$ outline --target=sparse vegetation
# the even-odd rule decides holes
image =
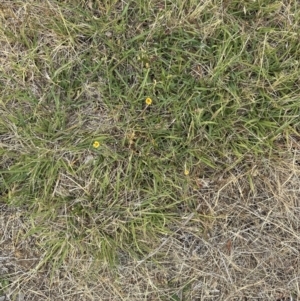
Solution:
[[[8,295],[11,300],[136,300],[296,300],[300,299],[299,280],[299,217],[299,101],[300,85],[299,56],[300,5],[298,1],[182,0],[24,1],[3,1],[0,5],[0,195],[1,215],[0,292]]]

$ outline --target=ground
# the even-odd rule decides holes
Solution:
[[[1,1],[0,8],[0,238],[0,300],[160,300],[181,301],[204,300],[255,300],[294,301],[300,299],[299,276],[300,231],[299,176],[300,172],[299,101],[300,84],[299,57],[300,4],[296,0],[274,1],[209,0],[205,1],[163,0],[43,1]]]

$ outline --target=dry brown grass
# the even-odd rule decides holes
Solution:
[[[207,213],[216,218],[207,222],[205,235],[200,235],[199,224],[193,224],[193,216],[188,225],[184,222],[173,227],[174,235],[161,237],[161,244],[147,257],[139,261],[135,261],[123,255],[119,266],[113,270],[102,265],[97,265],[89,258],[77,258],[70,255],[63,266],[50,277],[46,265],[38,270],[34,269],[43,259],[43,255],[34,246],[34,236],[26,241],[20,241],[20,232],[25,232],[30,221],[22,220],[22,211],[9,209],[2,204],[1,211],[1,271],[13,275],[9,294],[24,294],[26,300],[244,300],[296,300],[300,294],[299,281],[300,270],[299,259],[300,246],[299,229],[299,200],[300,196],[299,183],[300,170],[297,162],[299,155],[296,149],[293,156],[271,160],[263,160],[253,167],[238,166],[231,173],[216,175],[215,180],[195,193],[195,198],[201,205],[201,213],[206,208]],[[252,185],[249,185],[249,177],[252,177]],[[291,150],[287,149],[284,154],[290,154]]]

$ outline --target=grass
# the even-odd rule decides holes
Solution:
[[[72,269],[73,261],[91,259],[106,276],[103,286],[120,300],[128,300],[116,287],[107,288],[109,275],[118,275],[121,284],[130,287],[130,279],[116,269],[135,263],[134,271],[150,279],[167,255],[170,269],[178,269],[173,265],[188,248],[208,248],[201,256],[213,265],[212,259],[222,258],[217,247],[205,247],[218,236],[226,235],[225,223],[233,231],[247,231],[247,239],[255,245],[255,236],[250,229],[256,225],[260,236],[266,224],[275,226],[289,224],[278,233],[264,234],[265,239],[285,239],[288,232],[295,240],[294,254],[299,254],[299,239],[297,231],[298,206],[274,202],[282,197],[281,190],[292,178],[296,186],[299,169],[295,162],[295,145],[299,136],[299,34],[300,8],[297,1],[163,1],[159,0],[143,1],[52,1],[5,1],[1,7],[0,127],[0,200],[5,208],[21,208],[25,219],[26,231],[18,230],[17,241],[35,240],[34,252],[42,254],[35,270],[51,271],[51,280],[65,265]],[[209,289],[192,270],[194,257],[188,257],[183,273],[164,282],[137,285],[141,291],[153,292],[153,300],[210,300],[206,292],[222,292],[221,301],[238,296],[243,289],[236,284],[234,297],[231,293],[226,278],[233,284],[241,271],[221,277],[224,286],[220,290],[213,274]],[[256,268],[267,275],[263,283],[272,287],[274,268],[261,262]],[[277,287],[277,292],[300,297],[296,285]],[[255,279],[249,283],[250,291],[243,294],[250,299],[256,294]],[[295,190],[285,189],[285,197],[296,199]],[[265,288],[265,294],[275,301],[275,291]],[[98,277],[96,272],[89,269],[87,277]],[[256,269],[244,264],[246,274]],[[227,250],[235,240],[227,237]],[[90,291],[83,293],[86,300],[93,295]],[[254,205],[263,208],[256,216]],[[195,295],[197,280],[201,296]],[[261,250],[258,245],[253,248],[253,254]],[[145,273],[144,264],[152,266]],[[166,266],[159,272],[167,275]],[[111,298],[103,293],[101,300]],[[240,224],[235,225],[235,218],[240,219]],[[96,140],[100,147],[93,147]],[[293,176],[285,177],[292,170]]]

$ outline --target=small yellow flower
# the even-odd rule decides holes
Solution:
[[[145,65],[145,66],[148,70],[150,67],[149,63],[147,62]]]
[[[145,102],[147,105],[151,105],[152,103],[152,99],[148,97],[149,98],[146,98]]]
[[[93,146],[95,148],[99,148],[100,144],[98,141],[94,141]]]
[[[189,174],[189,170],[185,168],[184,173],[185,176],[188,176]]]

